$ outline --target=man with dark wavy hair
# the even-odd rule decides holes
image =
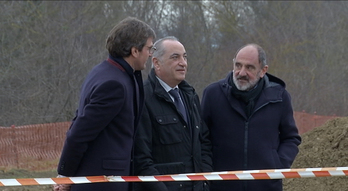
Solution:
[[[109,33],[106,43],[106,47],[109,53],[109,57],[93,68],[87,76],[82,86],[79,105],[70,128],[67,133],[64,145],[58,167],[58,172],[59,176],[67,176],[71,177],[82,176],[112,175],[127,176],[133,174],[132,164],[133,156],[132,150],[135,131],[142,111],[144,100],[144,95],[141,71],[145,68],[146,61],[151,56],[152,52],[153,41],[155,38],[155,33],[151,27],[145,23],[135,18],[128,17],[116,25]],[[93,183],[91,184],[55,185],[53,190],[60,191],[70,190],[73,191],[127,191],[131,189],[128,183]]]

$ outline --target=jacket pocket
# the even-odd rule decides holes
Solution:
[[[274,149],[272,149],[272,153],[274,162],[274,167],[271,168],[282,168],[283,166],[281,162],[280,158],[276,150]]]
[[[157,115],[156,120],[159,125],[157,130],[158,130],[159,135],[159,139],[161,143],[166,145],[169,144],[173,144],[182,142],[183,138],[183,126],[179,121],[178,117],[175,115],[166,115],[164,116],[158,116]]]
[[[109,159],[104,159],[102,165],[103,169],[116,170],[121,171],[125,170],[125,168],[129,166],[129,161],[125,160]]]
[[[178,174],[184,172],[185,168],[185,166],[183,162],[174,162],[172,163],[168,163],[154,164],[154,166],[162,175],[167,174]]]

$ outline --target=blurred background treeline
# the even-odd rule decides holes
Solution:
[[[209,1],[205,0],[185,1],[170,1],[166,0],[148,1],[133,0],[128,1],[0,1],[0,126],[34,124],[51,122],[70,121],[74,115],[82,82],[91,68],[108,57],[105,47],[105,40],[108,33],[114,25],[127,16],[134,16],[146,22],[153,27],[159,38],[169,35],[175,35],[185,46],[188,54],[189,72],[186,80],[194,86],[200,96],[207,85],[226,76],[232,68],[232,60],[237,49],[244,44],[253,42],[261,45],[266,51],[268,57],[269,73],[276,75],[285,81],[292,96],[294,110],[323,115],[347,116],[348,57],[346,52],[348,45],[348,1]],[[150,68],[150,62],[143,74],[145,80]]]

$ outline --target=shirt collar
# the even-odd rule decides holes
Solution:
[[[167,92],[168,92],[173,89],[178,88],[178,85],[177,85],[173,88],[172,88],[166,83],[157,76],[156,77],[161,85],[165,90]]]

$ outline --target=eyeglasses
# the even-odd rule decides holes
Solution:
[[[152,47],[147,46],[149,49],[149,53],[152,54],[153,54],[156,49],[156,47],[154,46],[150,46]]]

